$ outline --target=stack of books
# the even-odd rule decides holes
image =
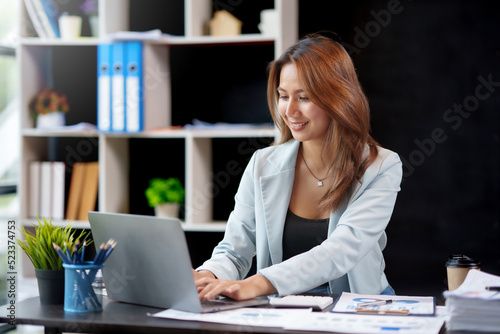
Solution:
[[[446,323],[447,330],[463,330],[500,333],[500,277],[476,270],[472,268],[461,286],[455,290],[443,292],[446,299],[446,307],[449,318]]]
[[[94,210],[97,202],[99,165],[98,162],[76,162],[71,166],[66,166],[65,162],[59,161],[31,161],[29,167],[29,209],[28,216],[31,218],[40,217],[50,218],[53,220],[75,220],[88,221],[88,212]],[[66,194],[66,174],[71,173],[71,178],[69,186],[68,194]],[[67,206],[65,211],[65,204],[67,201]]]
[[[60,37],[58,21],[60,14],[58,10],[61,4],[53,0],[24,0],[27,12],[33,24],[34,29],[40,38],[56,38]]]

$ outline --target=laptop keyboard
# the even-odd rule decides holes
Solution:
[[[203,299],[200,303],[204,306],[215,306],[226,305],[230,305],[238,303],[238,301],[232,299],[226,298],[220,298],[222,299],[209,300]]]

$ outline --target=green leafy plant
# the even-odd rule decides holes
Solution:
[[[62,261],[53,246],[53,242],[60,246],[64,253],[67,250],[73,257],[73,248],[78,240],[84,237],[86,232],[82,231],[78,237],[74,237],[76,232],[70,224],[64,227],[54,226],[49,218],[48,222],[44,217],[42,222],[37,216],[38,225],[34,225],[34,233],[22,226],[20,231],[25,240],[16,238],[17,242],[20,247],[26,254],[36,269],[55,270],[63,270]],[[88,240],[86,244],[91,244]]]
[[[148,203],[150,207],[154,207],[160,204],[165,203],[183,203],[185,196],[185,191],[179,179],[177,178],[170,178],[166,179],[160,178],[155,178],[150,180],[150,184],[145,193]]]

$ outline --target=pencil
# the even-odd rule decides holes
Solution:
[[[75,242],[75,244],[73,250],[74,261],[75,263],[77,262],[81,264],[80,257],[79,259],[78,253],[80,246],[80,241],[78,238]]]
[[[105,244],[103,242],[100,246],[98,251],[95,257],[94,258],[94,264],[98,264],[100,260],[101,257],[103,256]]]
[[[358,303],[355,305],[359,308],[361,308],[369,306],[384,305],[389,304],[393,302],[393,300],[376,300],[376,301],[360,303]]]
[[[102,262],[105,262],[112,252],[116,246],[117,242],[114,240],[112,240],[110,246],[110,247],[107,251]]]
[[[355,309],[356,313],[365,314],[369,314],[388,315],[408,315],[409,311],[407,310],[387,310],[369,309],[361,308],[357,308]]]
[[[86,241],[84,241],[83,244],[81,252],[81,262],[84,263],[84,259],[86,247],[87,245]]]
[[[66,250],[65,250],[67,258],[69,259],[70,263],[73,263],[73,260],[71,255],[69,251],[69,248],[66,242],[63,243],[63,244]]]
[[[75,245],[73,248],[73,260],[75,264],[82,264],[80,257],[78,255],[78,249]]]
[[[59,256],[65,264],[71,264],[71,262],[66,256],[63,252],[61,248],[54,242],[53,241],[53,246],[56,251],[57,252]]]

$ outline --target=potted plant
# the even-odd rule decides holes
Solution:
[[[96,37],[100,36],[99,35],[98,16],[98,4],[97,0],[85,0],[79,5],[79,9],[88,17],[91,33],[91,36]]]
[[[155,178],[150,180],[149,187],[146,189],[145,194],[150,207],[154,207],[156,216],[163,217],[178,217],[180,204],[184,201],[185,195],[185,191],[179,179],[177,178],[170,178],[166,179],[162,178]]]
[[[36,127],[44,129],[65,125],[65,115],[69,110],[69,105],[67,96],[51,88],[45,88],[32,98],[29,103],[29,109],[32,117],[36,122]]]
[[[33,226],[35,232],[22,226],[20,230],[22,238],[16,238],[17,243],[31,261],[35,269],[35,275],[37,279],[41,304],[62,304],[64,300],[64,272],[61,259],[54,248],[53,243],[59,245],[64,252],[68,252],[72,257],[75,244],[80,242],[80,238],[84,237],[86,232],[82,231],[78,237],[75,237],[75,231],[70,224],[64,227],[54,226],[49,218],[49,222],[43,217],[41,221],[37,216],[38,224]]]

